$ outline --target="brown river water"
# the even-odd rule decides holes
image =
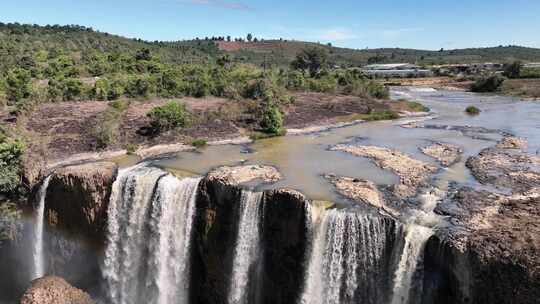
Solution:
[[[403,98],[420,101],[431,109],[432,113],[427,117],[408,118],[392,121],[369,122],[312,134],[295,135],[261,140],[249,145],[231,145],[209,146],[197,151],[179,153],[174,157],[155,161],[155,165],[169,169],[187,171],[196,174],[204,174],[213,168],[224,165],[253,164],[263,164],[276,166],[285,178],[273,185],[261,186],[265,188],[289,187],[300,191],[313,199],[339,202],[343,200],[321,175],[327,173],[370,180],[380,185],[392,184],[398,182],[398,178],[392,172],[380,169],[370,159],[353,156],[343,152],[329,151],[329,147],[341,143],[353,143],[386,147],[402,151],[417,159],[435,164],[435,160],[421,153],[418,149],[433,142],[451,143],[460,146],[464,151],[461,161],[438,173],[433,180],[436,185],[443,188],[451,181],[475,184],[464,163],[468,156],[475,155],[483,149],[494,145],[505,132],[529,138],[529,152],[534,153],[540,148],[540,102],[524,102],[514,98],[491,95],[480,95],[466,92],[444,91],[437,91],[427,88],[396,88],[391,91],[393,99]],[[424,128],[405,128],[401,126],[412,121],[419,121],[425,125],[482,127],[493,131],[466,131],[447,128],[438,129]],[[463,110],[471,104],[481,109],[482,113],[476,116],[467,115]]]

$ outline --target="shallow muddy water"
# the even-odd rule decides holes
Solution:
[[[540,149],[540,103],[522,102],[513,98],[491,95],[480,95],[466,92],[438,91],[414,88],[397,88],[392,90],[392,99],[406,98],[419,101],[431,108],[433,115],[423,118],[406,118],[395,121],[369,122],[313,134],[290,136],[261,140],[249,145],[209,146],[199,151],[178,153],[176,157],[155,161],[156,165],[172,169],[189,171],[195,174],[204,174],[215,167],[223,165],[254,164],[263,164],[276,166],[284,176],[283,180],[271,186],[263,186],[263,188],[287,187],[299,190],[312,199],[336,201],[343,201],[333,188],[321,175],[327,173],[371,180],[377,184],[393,184],[399,180],[392,172],[380,169],[369,159],[352,156],[341,152],[329,151],[328,148],[336,144],[351,142],[363,145],[373,145],[396,149],[406,153],[417,159],[435,164],[435,160],[421,153],[418,149],[433,142],[451,143],[460,146],[464,152],[461,161],[446,169],[441,170],[435,177],[435,184],[444,189],[450,180],[465,183],[475,183],[465,166],[466,157],[475,155],[484,148],[491,146],[506,132],[525,137],[529,139],[529,152],[534,153]],[[501,132],[450,130],[438,126],[471,126],[497,130]],[[412,121],[419,121],[426,125],[437,125],[437,128],[403,128],[402,125]],[[482,110],[481,115],[471,116],[463,112],[468,105],[474,105]]]

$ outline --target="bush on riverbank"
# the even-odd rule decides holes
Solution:
[[[279,135],[283,134],[283,119],[282,114],[278,106],[271,102],[269,102],[266,106],[263,113],[262,118],[260,125],[264,133],[270,134]]]
[[[491,92],[496,92],[501,87],[505,80],[506,79],[498,75],[493,75],[486,77],[482,77],[475,82],[471,87],[471,91],[474,92],[484,93]]]
[[[167,104],[153,108],[147,115],[151,120],[151,127],[157,132],[161,132],[184,127],[188,124],[189,120],[189,113],[186,109],[184,104],[175,101],[171,101],[167,103]]]

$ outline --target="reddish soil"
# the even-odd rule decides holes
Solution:
[[[150,122],[146,115],[152,108],[166,103],[169,99],[154,99],[142,101],[132,100],[119,122],[119,133],[115,143],[107,149],[123,149],[127,144],[148,145],[168,143],[189,142],[194,139],[218,140],[236,137],[242,135],[244,130],[248,131],[257,128],[258,124],[252,113],[256,101],[239,101],[213,97],[204,98],[186,98],[180,99],[194,115],[190,126],[179,131],[171,131],[156,135],[151,134],[148,127]],[[87,101],[85,102],[64,102],[43,104],[32,113],[23,123],[31,138],[32,143],[40,142],[42,147],[47,150],[50,158],[59,158],[78,153],[97,151],[97,142],[93,130],[100,120],[100,114],[108,108],[108,103],[104,101]],[[374,110],[383,110],[395,107],[384,102],[352,96],[297,92],[292,94],[295,98],[294,104],[285,107],[285,125],[289,128],[298,128],[335,122],[341,117],[353,114],[364,114]]]
[[[281,43],[277,41],[257,42],[240,42],[230,41],[232,42],[224,41],[217,41],[216,43],[219,49],[225,51],[231,52],[240,50],[245,49],[269,49],[273,50],[280,47]]]

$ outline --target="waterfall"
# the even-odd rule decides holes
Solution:
[[[422,252],[428,239],[433,233],[433,229],[414,224],[410,224],[406,227],[405,242],[403,251],[395,274],[393,291],[392,304],[407,304],[412,284],[412,279],[422,255]]]
[[[113,186],[108,213],[108,245],[106,249],[103,270],[109,293],[110,301],[115,304],[156,303],[160,304],[187,303],[189,288],[189,267],[191,232],[197,190],[200,178],[186,178],[181,180],[159,169],[141,166],[137,166],[121,171]]]
[[[229,289],[228,304],[236,304],[249,303],[248,295],[249,287],[250,275],[260,257],[260,231],[259,227],[261,220],[262,202],[261,204],[262,193],[258,192],[243,191],[240,202],[240,214],[238,234],[235,247],[231,280]]]
[[[394,284],[391,304],[408,304],[411,291],[413,284],[413,277],[417,269],[417,266],[422,262],[425,245],[429,238],[433,235],[434,231],[431,227],[436,225],[438,220],[438,215],[432,213],[443,193],[440,189],[432,188],[423,192],[419,197],[421,204],[421,209],[413,212],[405,229],[405,243],[394,277]]]
[[[304,289],[301,298],[301,303],[308,304],[361,303],[383,303],[389,279],[384,276],[390,264],[390,258],[395,237],[399,232],[398,226],[389,225],[389,221],[377,215],[361,214],[351,210],[329,210],[324,213],[312,232],[313,239]]]
[[[34,265],[32,279],[43,277],[45,273],[45,267],[43,242],[44,226],[45,203],[47,190],[50,180],[51,176],[47,176],[44,180],[40,188],[38,193],[39,203],[36,218],[35,216],[34,235],[33,261]]]

